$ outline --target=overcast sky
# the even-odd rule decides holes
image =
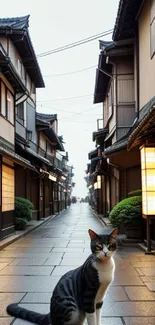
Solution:
[[[37,111],[47,113],[58,114],[58,127],[59,135],[63,135],[65,143],[65,148],[69,155],[69,163],[74,165],[74,169],[76,186],[72,194],[82,197],[87,194],[87,190],[84,178],[88,160],[88,152],[95,148],[95,144],[92,140],[92,132],[97,129],[96,119],[102,118],[102,104],[93,105],[93,95],[94,91],[96,67],[81,72],[65,75],[59,75],[91,67],[97,65],[99,52],[99,43],[96,39],[95,41],[55,54],[38,59],[45,83],[46,89],[37,89]],[[1,5],[0,17],[15,17],[30,14],[29,27],[30,34],[36,54],[51,50],[108,30],[113,28],[117,12],[119,0],[77,0],[46,0],[42,1],[34,0],[21,1],[17,0],[11,1],[3,1],[3,5]],[[111,40],[111,35],[99,39]],[[84,96],[80,98],[68,99],[72,97],[79,97]]]

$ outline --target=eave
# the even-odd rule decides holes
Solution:
[[[140,110],[139,115],[139,117],[136,122],[133,128],[132,128],[130,136],[129,136],[127,148],[129,150],[137,146],[141,146],[146,140],[153,141],[155,141],[155,96]]]
[[[54,144],[55,148],[56,149],[61,151],[65,151],[64,147],[59,138],[59,137],[53,129],[51,125],[50,127],[44,129],[43,132],[48,139],[52,142],[56,144]]]
[[[25,86],[13,65],[10,59],[2,45],[0,43],[0,70],[3,75],[4,75],[11,85],[16,92],[26,92],[26,88]]]
[[[95,150],[91,150],[88,154],[88,159],[90,159],[90,160],[98,156],[98,148],[93,149]]]
[[[28,24],[29,16],[24,16],[26,17],[21,17],[4,19],[0,19],[0,36],[4,36],[10,38],[17,50],[22,60],[22,62],[27,72],[31,79],[34,83],[36,88],[40,88],[45,87],[45,85],[43,79],[38,62],[36,56],[32,43],[28,30]],[[6,20],[6,25],[5,23]],[[21,25],[20,23],[21,20]]]
[[[106,57],[102,51],[99,56],[98,68],[96,70],[95,88],[94,93],[94,104],[103,102],[105,98],[107,92],[107,88],[110,80],[110,76],[112,72],[112,65],[110,64],[106,64]],[[103,73],[100,69],[104,70],[107,74]]]
[[[38,173],[37,169],[32,165],[30,161],[22,157],[16,153],[12,150],[11,151],[10,147],[5,144],[2,140],[1,138],[0,141],[0,154],[7,158],[9,158],[15,163],[24,167],[32,170]]]
[[[92,137],[93,141],[96,141],[99,145],[101,141],[102,142],[103,142],[105,138],[106,134],[108,131],[108,129],[106,128],[102,128],[104,129],[101,129],[97,131],[93,132]]]
[[[141,4],[142,4],[143,0],[120,0],[115,24],[112,39],[115,41],[132,38],[133,37],[135,37],[136,31],[136,17],[140,8]]]
[[[128,138],[127,134],[126,136],[120,139],[116,142],[104,150],[103,156],[105,157],[109,157],[111,155],[124,149],[127,148]]]

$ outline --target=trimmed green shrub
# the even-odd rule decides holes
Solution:
[[[27,224],[27,220],[24,218],[17,218],[16,216],[15,221],[15,226],[16,230],[24,230],[25,229]]]
[[[132,191],[128,193],[128,197],[138,196],[142,196],[142,190],[141,189],[137,189],[137,190]]]
[[[30,221],[32,218],[32,212],[33,208],[34,208],[32,203],[28,200],[24,198],[19,197],[15,197],[15,217],[20,218],[24,218],[28,221]]]
[[[110,213],[109,218],[112,224],[119,226],[122,224],[125,226],[130,226],[141,225],[143,224],[142,213],[142,197],[140,196],[134,196],[125,199],[121,201],[112,209]]]

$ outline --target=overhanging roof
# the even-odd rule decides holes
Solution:
[[[117,15],[112,38],[115,41],[132,38],[133,37],[135,36],[136,25],[136,21],[135,19],[136,17],[143,0],[120,0],[119,3]]]
[[[14,90],[18,92],[26,92],[26,88],[22,80],[19,76],[19,75],[13,65],[10,58],[3,47],[1,43],[0,46],[0,63],[1,71],[4,75],[6,78],[10,83]]]
[[[100,129],[97,131],[93,132],[93,141],[97,140],[98,138],[104,140],[107,132],[109,130],[106,128],[102,128],[104,129]]]
[[[139,112],[139,117],[136,122],[132,128],[130,132],[131,133],[128,140],[128,147],[127,145],[128,150],[136,146],[140,146],[146,140],[153,138],[155,139],[155,95]]]
[[[133,45],[130,39],[129,45],[127,42],[122,44],[123,43],[119,43],[117,44],[114,42],[110,42],[100,41],[100,47],[101,51],[99,56],[98,67],[96,70],[95,90],[94,93],[94,104],[97,103],[103,102],[107,93],[108,88],[109,84],[111,78],[113,78],[112,71],[112,65],[111,63],[107,63],[107,57],[111,57],[126,56],[133,55]]]
[[[109,75],[112,73],[112,65],[110,64],[106,64],[106,57],[102,51],[99,56],[98,67],[96,70],[95,88],[94,93],[94,104],[98,103],[103,102],[107,91],[107,87],[109,83],[110,77]],[[100,69],[104,70],[107,74],[103,73]]]
[[[0,141],[0,154],[8,158],[9,158],[15,163],[19,165],[23,166],[32,170],[36,172],[38,172],[36,168],[31,164],[31,162],[24,158],[19,155],[12,150],[11,150],[9,146],[7,146],[1,139]]]
[[[51,122],[55,120],[57,120],[57,114],[49,114],[41,113],[37,112],[36,115],[38,120],[46,122],[44,121],[48,122]]]
[[[55,148],[56,149],[61,151],[65,151],[64,147],[61,141],[61,137],[58,136],[52,127],[51,122],[57,120],[57,114],[50,114],[38,113],[37,111],[36,116],[36,125],[42,127],[43,127],[42,131],[51,142],[55,142],[56,143]]]
[[[23,64],[27,72],[34,83],[36,88],[46,87],[45,86],[43,79],[37,59],[35,53],[30,36],[28,31],[29,21],[29,15],[23,17],[7,18],[1,18],[0,21],[0,36],[5,36],[9,37],[17,49],[18,52],[21,57],[22,61]]]
[[[56,143],[55,148],[56,149],[60,151],[65,151],[64,147],[60,140],[58,135],[56,133],[52,127],[51,125],[49,128],[43,130],[43,132],[48,138],[51,142],[55,142]]]
[[[95,149],[89,152],[88,155],[88,159],[90,159],[90,160],[98,156],[98,148],[95,148]]]
[[[116,152],[120,151],[126,148],[127,146],[128,138],[127,134],[126,136],[122,138],[110,146],[104,150],[104,153],[103,153],[105,157],[107,157],[112,154]]]

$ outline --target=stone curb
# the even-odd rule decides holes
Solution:
[[[103,218],[100,218],[98,214],[90,207],[91,210],[94,215],[100,222],[103,226],[114,228],[113,227],[112,225],[109,220],[108,224]]]
[[[17,234],[12,235],[9,237],[1,241],[0,242],[0,250],[4,249],[4,248],[21,238],[26,236],[26,235],[39,227],[40,227],[44,224],[48,223],[51,220],[55,218],[58,214],[57,214],[50,216],[45,219],[42,221],[38,221],[39,223],[38,225],[37,220],[35,225],[29,226],[30,228],[23,231],[16,231]],[[33,221],[32,219],[31,223]]]

